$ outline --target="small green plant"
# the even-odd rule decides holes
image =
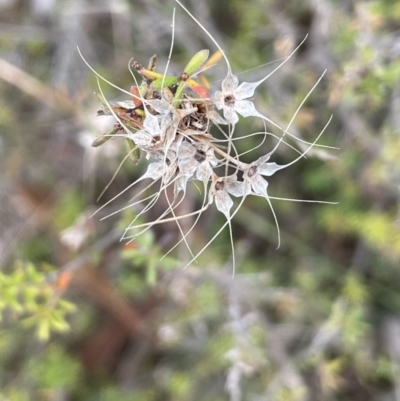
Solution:
[[[21,318],[22,325],[26,327],[35,327],[37,337],[42,341],[48,340],[52,332],[64,332],[70,328],[66,319],[67,314],[75,311],[75,306],[70,302],[60,297],[62,293],[61,283],[60,279],[54,283],[49,281],[47,273],[39,269],[33,263],[17,262],[14,267],[11,273],[0,272],[0,294],[2,294],[0,300],[0,319],[5,315],[15,316]]]

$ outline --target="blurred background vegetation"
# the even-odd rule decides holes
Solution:
[[[263,65],[286,56],[309,32],[309,38],[293,59],[261,86],[256,95],[257,109],[284,127],[300,102],[325,68],[329,70],[294,122],[293,132],[312,142],[332,113],[334,117],[321,142],[341,149],[335,152],[314,148],[312,155],[270,178],[270,196],[337,201],[338,206],[273,201],[282,232],[282,246],[277,250],[277,232],[267,204],[264,199],[248,198],[233,223],[238,262],[234,281],[228,232],[223,232],[196,263],[182,271],[189,257],[184,247],[159,260],[180,236],[175,224],[159,226],[129,245],[118,242],[122,231],[137,211],[133,208],[103,221],[88,216],[142,174],[146,165],[126,162],[101,201],[96,200],[127,152],[121,141],[113,140],[95,150],[90,143],[113,124],[105,117],[97,117],[96,80],[77,53],[77,45],[93,67],[117,85],[128,89],[133,84],[127,65],[132,57],[144,64],[157,52],[160,70],[165,64],[170,44],[173,1],[137,0],[0,0],[0,282],[0,401],[86,401],[289,400],[394,401],[400,398],[400,3],[395,0],[358,1],[346,0],[261,0],[185,1],[185,5],[203,22],[228,54],[235,73],[259,67],[240,75],[241,80],[253,81],[266,75],[276,64]],[[178,74],[193,54],[202,48],[217,49],[192,20],[177,6],[174,50],[170,70]],[[212,209],[199,222],[189,242],[199,250],[225,220]],[[235,133],[242,136],[263,128],[260,120],[240,121]],[[189,192],[181,208],[184,214],[202,203],[195,190]],[[227,71],[222,61],[208,73],[216,88]],[[281,145],[273,161],[288,162],[296,156],[289,148]],[[247,156],[250,162],[269,151],[275,143],[271,139]],[[237,142],[240,152],[256,146],[260,141],[255,137]],[[126,205],[135,192],[125,193],[107,211]],[[115,89],[102,85],[109,100],[125,99]]]

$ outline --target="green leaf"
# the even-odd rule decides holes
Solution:
[[[109,140],[113,135],[117,134],[120,130],[116,128],[113,128],[107,132],[94,140],[92,144],[92,147],[96,147],[100,146]]]
[[[48,319],[44,319],[40,321],[37,327],[37,335],[38,339],[42,341],[46,341],[49,339],[50,335],[50,322]]]
[[[137,164],[140,158],[140,150],[138,146],[130,139],[128,138],[124,138],[124,142],[129,155],[130,160],[135,164]]]
[[[177,76],[164,76],[166,77],[158,78],[150,83],[152,87],[152,88],[156,90],[160,90],[165,87],[169,87],[176,84],[179,80],[179,77]]]
[[[64,318],[60,313],[56,313],[56,311],[53,311],[53,312],[50,319],[50,327],[55,331],[59,332],[63,332],[67,331],[70,327],[66,320]]]
[[[71,313],[76,311],[77,309],[76,305],[64,299],[59,299],[58,302],[58,308],[63,311],[67,313]]]
[[[188,74],[190,77],[195,72],[205,63],[209,56],[209,50],[207,49],[203,49],[195,54],[186,66],[184,70],[184,73]]]

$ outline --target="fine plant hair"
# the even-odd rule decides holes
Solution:
[[[129,91],[115,85],[95,71],[79,52],[83,60],[97,76],[99,92],[98,97],[102,105],[97,115],[111,115],[117,120],[113,129],[95,140],[93,146],[101,145],[111,138],[119,138],[124,141],[128,151],[122,163],[129,158],[135,163],[144,155],[148,163],[146,172],[98,209],[95,214],[107,206],[124,193],[143,180],[150,181],[149,185],[137,194],[133,202],[108,214],[106,218],[138,205],[144,205],[125,230],[121,239],[131,241],[155,225],[173,222],[177,224],[181,236],[165,256],[184,241],[191,255],[191,259],[186,265],[190,265],[221,233],[228,226],[232,252],[233,274],[235,273],[235,253],[231,222],[248,196],[264,197],[271,211],[277,230],[277,247],[280,247],[280,232],[278,220],[270,199],[297,202],[331,203],[335,202],[269,197],[267,177],[300,161],[315,146],[330,148],[316,143],[331,121],[332,116],[311,144],[290,133],[291,126],[302,107],[324,76],[325,70],[300,103],[286,127],[282,127],[258,111],[253,101],[255,90],[291,59],[306,40],[306,35],[301,43],[269,73],[259,81],[239,83],[238,76],[234,75],[227,55],[210,33],[186,8],[179,0],[174,0],[212,41],[218,50],[210,59],[208,49],[199,50],[190,60],[180,75],[170,75],[168,70],[173,53],[175,26],[175,8],[172,17],[172,39],[167,63],[163,72],[156,71],[156,56],[151,57],[147,69],[134,59],[130,60],[128,66],[134,82]],[[194,255],[186,239],[196,226],[202,215],[213,203],[224,216],[226,221],[201,250]],[[184,200],[189,182],[199,183],[198,187],[203,196],[200,209],[182,215],[178,214],[179,206]],[[227,71],[219,90],[211,94],[204,73],[215,64],[217,57],[222,57],[226,64]],[[234,128],[240,118],[256,117],[264,122],[264,131],[238,136]],[[270,161],[277,149],[284,144],[298,153],[297,157],[289,163],[282,165]],[[269,152],[249,163],[243,162],[242,156],[253,152],[263,144],[267,137],[276,138],[276,144]],[[138,218],[149,212],[157,203],[162,194],[169,205],[155,220],[136,225]],[[129,96],[129,100],[110,104],[104,96],[100,81],[108,84]],[[243,140],[256,135],[262,135],[260,144],[239,154],[235,144],[239,140]],[[186,233],[180,224],[181,220],[190,217],[196,218]],[[282,134],[276,135],[267,131],[269,125],[279,129]],[[301,143],[302,150],[297,149],[296,144],[289,144],[287,139]],[[211,127],[216,127],[220,139],[211,133]],[[156,188],[153,194],[146,196],[148,188]],[[115,176],[116,172],[100,196],[107,190]],[[232,197],[237,198],[236,207]]]

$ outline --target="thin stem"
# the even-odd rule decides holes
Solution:
[[[209,146],[213,148],[214,151],[218,153],[222,156],[228,161],[229,161],[235,165],[241,170],[246,170],[244,169],[248,168],[248,164],[245,163],[235,159],[235,158],[229,155],[215,145],[210,142],[209,145]]]

